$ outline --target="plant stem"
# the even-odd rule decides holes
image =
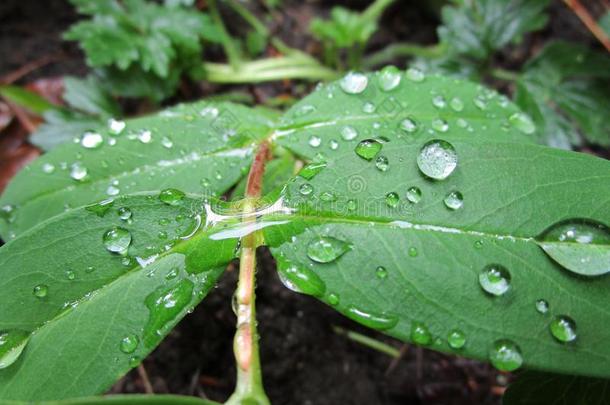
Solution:
[[[238,286],[234,296],[237,315],[237,328],[234,340],[234,351],[237,367],[237,383],[235,391],[226,404],[231,405],[253,404],[260,405],[269,405],[270,403],[263,389],[258,344],[258,339],[255,302],[255,286],[256,252],[259,242],[259,236],[256,231],[242,238]],[[256,200],[260,198],[265,164],[269,157],[269,143],[265,140],[260,146],[251,167],[247,182],[245,204],[243,210],[243,220],[244,226],[257,220],[252,214],[256,208]]]
[[[269,31],[265,25],[253,14],[245,7],[236,0],[225,0],[230,7],[237,13],[260,35],[267,37],[269,36]]]
[[[397,43],[388,46],[381,50],[368,56],[365,61],[365,67],[370,68],[381,65],[395,59],[405,57],[413,57],[413,56],[431,59],[437,58],[443,55],[444,51],[444,47],[440,44],[429,46],[425,46],[409,43]]]
[[[610,38],[599,25],[583,5],[577,0],[563,0],[572,10],[589,30],[603,45],[610,53]]]
[[[391,357],[396,358],[400,357],[400,350],[382,342],[372,338],[353,331],[347,330],[341,327],[335,326],[333,328],[334,332],[340,335],[345,335],[349,339],[356,342],[385,354]]]
[[[231,37],[226,28],[219,12],[216,0],[209,0],[208,3],[209,8],[212,19],[217,26],[220,31],[222,38],[222,44],[228,59],[231,66],[235,69],[239,66],[241,59],[240,54],[238,49],[235,45],[234,39]]]
[[[508,81],[516,81],[519,77],[517,73],[507,70],[501,68],[497,68],[490,70],[490,72],[489,72],[491,76],[497,79]]]

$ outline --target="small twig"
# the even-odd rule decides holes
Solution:
[[[15,116],[20,123],[26,130],[29,133],[33,133],[37,129],[38,125],[32,121],[32,120],[24,110],[20,107],[11,102],[3,97],[3,99],[8,106],[13,112]]]
[[[138,373],[143,383],[145,392],[148,394],[154,394],[154,391],[149,379],[147,372],[143,364],[139,364],[137,368]]]
[[[14,71],[7,74],[0,79],[0,84],[11,84],[32,72],[58,59],[61,53],[51,54],[45,55],[37,59],[22,66]]]
[[[387,376],[391,374],[396,368],[400,362],[405,356],[410,346],[406,343],[401,346],[401,347],[399,351],[399,356],[394,358],[389,365],[384,374]]]
[[[423,377],[423,351],[422,347],[418,346],[416,349],[416,375],[417,381],[421,381]]]
[[[589,30],[603,45],[610,53],[610,39],[584,6],[580,2],[579,0],[564,0],[568,7],[573,11]]]
[[[342,335],[353,341],[358,343],[394,358],[398,358],[400,355],[400,351],[393,347],[380,341],[356,332],[342,328],[343,327],[334,326],[333,329],[336,334]]]

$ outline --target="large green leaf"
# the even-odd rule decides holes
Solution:
[[[582,143],[581,136],[589,142],[605,146],[610,145],[610,125],[607,118],[608,106],[610,102],[610,57],[606,54],[598,53],[581,46],[564,42],[554,42],[549,44],[534,58],[527,63],[517,85],[515,100],[522,109],[531,115],[538,126],[537,134],[540,141],[553,146],[565,148]]]
[[[202,398],[176,395],[159,394],[155,395],[134,394],[132,395],[113,395],[101,397],[93,397],[54,401],[37,402],[37,405],[128,405],[216,405],[220,404],[213,401],[201,399]],[[3,405],[27,405],[22,401],[5,401]]]
[[[610,284],[609,276],[585,277],[579,275],[610,249],[607,238],[603,244],[586,245],[587,224],[610,224],[610,200],[606,189],[610,181],[610,162],[590,156],[521,142],[520,133],[502,124],[513,111],[513,106],[500,107],[492,100],[493,111],[466,107],[459,112],[433,108],[434,90],[447,92],[446,99],[459,95],[469,107],[477,86],[453,81],[450,88],[445,80],[431,77],[420,83],[405,82],[396,90],[412,119],[428,127],[412,134],[399,134],[400,116],[361,112],[362,101],[376,102],[383,92],[370,88],[377,85],[373,80],[361,95],[348,95],[332,85],[303,100],[287,114],[286,127],[278,130],[278,142],[295,152],[325,162],[305,169],[284,191],[283,204],[296,210],[286,224],[265,229],[265,237],[278,261],[283,280],[294,289],[313,294],[354,319],[399,338],[429,345],[434,349],[486,360],[495,346],[508,340],[518,347],[525,366],[596,376],[610,376],[609,329],[602,327],[610,321],[606,303]],[[557,243],[582,260],[577,267],[563,268],[540,248],[551,238],[558,238]],[[430,129],[430,120],[444,114],[449,126],[447,131]],[[349,125],[360,135],[348,142],[340,137],[345,125]],[[561,238],[554,227],[573,224],[577,229]],[[460,117],[474,126],[472,132],[455,124]],[[576,332],[576,340],[563,344],[559,339],[570,340],[570,328]],[[508,119],[523,129],[524,120]],[[327,147],[332,138],[340,144],[336,148]],[[601,226],[594,228],[608,237],[607,229]],[[458,164],[452,169],[452,155],[454,151]],[[464,347],[456,348],[462,335],[465,339]],[[303,116],[309,105],[318,109]],[[497,364],[502,368],[513,368],[515,364]],[[449,173],[445,180],[430,179]],[[310,136],[320,137],[311,146]]]
[[[121,193],[130,193],[142,191],[158,191],[164,188],[175,187],[187,192],[199,193],[208,192],[222,193],[236,183],[248,168],[251,153],[256,142],[270,133],[270,122],[268,113],[228,103],[210,104],[202,102],[178,106],[152,116],[129,120],[125,122],[110,120],[108,126],[97,131],[85,132],[79,141],[66,144],[53,150],[26,167],[12,181],[0,199],[0,206],[12,212],[0,221],[0,234],[6,240],[13,238],[32,226],[65,210],[77,207]]]
[[[161,195],[122,196],[111,203],[106,202],[74,210],[47,220],[0,248],[0,330],[3,336],[0,357],[3,367],[0,371],[0,398],[19,400],[49,400],[78,397],[104,392],[118,378],[141,361],[186,313],[190,311],[213,287],[227,262],[234,258],[237,239],[213,240],[208,237],[215,229],[211,226],[200,232],[195,232],[206,219],[202,199],[184,197],[179,191]]]

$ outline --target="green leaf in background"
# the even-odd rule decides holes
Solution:
[[[37,405],[158,405],[220,405],[219,403],[212,401],[190,396],[185,396],[161,394],[153,395],[135,394],[129,395],[112,395],[101,397],[82,398],[56,401],[51,401],[37,402]],[[19,401],[5,401],[3,405],[26,405],[26,403]]]
[[[209,235],[215,231],[213,226],[196,233],[200,226],[207,223],[203,199],[189,197],[178,191],[157,194],[125,196],[74,210],[45,221],[0,249],[0,307],[6,309],[0,317],[0,330],[6,339],[14,334],[31,334],[25,347],[14,363],[0,369],[0,398],[19,400],[51,400],[83,396],[104,392],[123,374],[138,364],[160,341],[214,286],[225,266],[235,255],[237,239],[212,240]]]
[[[600,247],[581,248],[588,243],[588,229],[564,226],[573,223],[610,224],[610,207],[606,188],[610,181],[610,162],[596,157],[539,146],[521,132],[532,133],[532,124],[510,103],[492,93],[481,99],[481,88],[466,82],[429,76],[415,82],[403,76],[397,85],[382,74],[352,77],[322,88],[296,105],[285,115],[284,126],[277,130],[277,142],[296,153],[321,163],[303,170],[285,189],[282,203],[295,210],[288,223],[264,229],[266,242],[270,244],[287,287],[314,295],[356,321],[398,338],[445,352],[491,361],[498,369],[511,371],[521,366],[595,376],[610,376],[610,330],[601,326],[610,321],[606,306],[610,277],[582,277],[607,255],[609,238],[606,227],[595,228],[603,233]],[[559,265],[541,248],[550,241],[583,260],[576,269]],[[402,107],[393,114],[382,108],[393,96]]]
[[[8,85],[2,85],[0,88],[0,95],[16,105],[23,107],[35,114],[42,114],[57,107],[55,106],[45,99],[37,94],[18,86]]]
[[[194,193],[204,193],[208,190],[221,194],[238,182],[249,166],[251,152],[259,140],[269,135],[271,122],[266,112],[228,103],[211,104],[201,102],[177,106],[152,116],[123,121],[110,120],[103,128],[90,128],[72,142],[60,146],[30,164],[15,177],[0,198],[0,206],[12,213],[0,222],[0,235],[7,241],[40,222],[64,211],[120,194],[159,190],[171,187]]]
[[[538,127],[537,135],[540,142],[553,146],[568,149],[571,145],[580,146],[583,137],[589,143],[605,146],[610,146],[610,124],[607,118],[607,110],[610,103],[610,56],[590,50],[582,46],[565,42],[554,42],[549,44],[535,57],[526,64],[518,82],[515,101],[522,109],[532,116]]]
[[[104,121],[97,117],[87,115],[69,110],[48,110],[43,116],[45,120],[29,137],[30,142],[44,150],[48,151],[60,145],[78,138],[87,131],[104,125]]]
[[[610,403],[610,380],[573,376],[536,372],[527,371],[518,375],[517,380],[510,384],[502,400],[503,405],[540,405],[544,404],[587,405],[602,405]]]
[[[610,10],[605,12],[598,22],[599,25],[606,34],[608,36],[610,36]]]
[[[510,43],[518,41],[524,33],[541,29],[546,23],[548,18],[544,12],[550,0],[476,0],[463,3],[459,6],[445,6],[442,10],[442,20],[443,24],[438,30],[439,37],[451,53],[470,57],[479,60],[487,59],[493,51],[497,50]]]
[[[79,79],[74,77],[64,77],[64,83],[65,89],[63,97],[66,102],[74,109],[96,116],[105,117],[115,117],[120,115],[120,108],[118,104],[101,86],[94,76],[91,75],[83,79]]]

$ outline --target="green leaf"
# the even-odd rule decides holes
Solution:
[[[608,36],[610,36],[610,11],[606,11],[603,15],[599,20],[598,23],[599,25],[606,34]]]
[[[292,178],[296,164],[295,158],[289,153],[284,153],[283,155],[269,162],[266,167],[263,179],[263,185],[262,194],[265,195],[270,193],[276,189],[282,187],[286,182]],[[232,199],[236,200],[244,198],[247,181],[247,177],[244,177],[236,187],[232,194]]]
[[[96,117],[94,117],[69,110],[49,110],[44,115],[45,121],[29,137],[30,142],[44,150],[48,151],[64,143],[78,138],[85,132],[103,125],[103,121]]]
[[[515,100],[524,110],[530,114],[538,126],[537,134],[540,142],[553,146],[568,147],[572,145],[580,145],[582,135],[588,142],[605,146],[610,145],[610,125],[606,117],[607,107],[610,103],[610,57],[606,54],[598,53],[581,46],[564,42],[554,42],[549,44],[534,58],[527,63],[519,80]]]
[[[7,85],[2,85],[0,88],[0,95],[19,106],[23,107],[36,114],[42,114],[49,110],[58,108],[39,95],[19,86]]]
[[[52,401],[36,402],[40,405],[107,405],[158,405],[221,405],[216,402],[195,397],[160,394],[155,395],[135,394],[131,395],[113,395],[101,397],[93,397],[73,399],[57,401]],[[24,402],[18,401],[5,401],[5,405],[24,405]]]
[[[554,226],[583,218],[598,224],[610,224],[610,201],[607,197],[607,186],[610,182],[610,163],[599,158],[535,145],[505,121],[514,122],[515,107],[492,94],[484,111],[473,105],[480,88],[470,83],[430,76],[417,83],[406,79],[391,93],[381,91],[373,74],[361,94],[346,94],[338,84],[330,84],[293,107],[276,133],[278,143],[300,155],[327,163],[315,176],[299,176],[289,183],[281,198],[286,210],[295,209],[284,224],[264,228],[265,238],[277,260],[286,285],[295,290],[313,294],[347,316],[400,339],[421,344],[440,351],[491,361],[500,369],[511,370],[521,366],[594,376],[610,376],[610,330],[603,327],[610,319],[606,306],[610,277],[583,277],[553,261],[539,244],[557,236]],[[579,264],[584,274],[608,250],[607,241],[579,256],[592,258]],[[369,160],[358,154],[358,145],[373,138],[382,145],[376,156]],[[343,242],[339,255],[331,248],[321,261],[316,248],[327,239]],[[379,107],[394,96],[405,107],[392,114]],[[402,131],[404,113],[420,126],[413,132]],[[464,101],[461,112],[449,107],[453,96]],[[435,108],[439,92],[447,101],[446,107]],[[471,131],[456,124],[461,117],[474,127]],[[445,119],[448,127],[432,124],[439,118]],[[334,150],[327,145],[333,138],[340,144]],[[463,346],[456,344],[455,333],[465,339]],[[344,140],[342,133],[357,134],[352,140]],[[364,108],[364,103],[372,103],[378,109]],[[567,240],[564,245],[574,245],[576,241]]]
[[[502,400],[503,405],[528,405],[551,404],[590,405],[598,405],[607,404],[610,400],[610,393],[609,380],[573,376],[536,372],[527,371],[518,375],[516,381],[510,384]]]
[[[4,309],[0,318],[0,331],[8,335],[25,332],[32,336],[15,363],[0,370],[0,398],[18,400],[51,400],[79,397],[104,392],[123,374],[138,364],[183,317],[213,288],[225,265],[234,257],[237,239],[213,240],[208,236],[216,230],[212,226],[196,233],[198,227],[207,220],[201,198],[185,196],[169,204],[154,194],[125,196],[68,212],[45,221],[0,249],[0,307]],[[127,235],[124,255],[115,253],[114,244],[119,243],[108,236],[110,230],[119,230]]]
[[[352,47],[357,44],[365,44],[371,36],[377,29],[377,25],[376,21],[365,21],[360,13],[352,11],[343,7],[335,6],[331,12],[331,19],[327,21],[317,18],[312,21],[310,28],[313,35],[321,41],[332,41],[337,47],[344,48]]]
[[[544,27],[548,19],[544,12],[549,2],[548,0],[473,0],[475,1],[464,2],[459,6],[445,6],[442,10],[442,20],[443,24],[438,30],[438,35],[451,53],[470,57],[479,60],[487,59],[493,52],[512,42],[516,42],[527,32],[534,31]]]
[[[270,122],[266,113],[229,103],[212,104],[201,102],[177,106],[154,115],[126,121],[109,121],[108,126],[82,134],[78,143],[68,143],[56,148],[24,168],[11,182],[0,199],[0,206],[14,206],[16,215],[9,222],[0,220],[0,233],[5,240],[11,239],[34,225],[67,209],[78,207],[118,194],[160,190],[171,187],[194,193],[205,193],[206,189],[218,193],[223,193],[239,181],[248,167],[252,150],[258,140],[270,134]]]
[[[75,109],[83,112],[104,117],[120,116],[120,108],[115,100],[105,91],[95,77],[90,75],[84,79],[80,79],[72,77],[64,77],[64,83],[65,87],[64,98],[69,105]]]

